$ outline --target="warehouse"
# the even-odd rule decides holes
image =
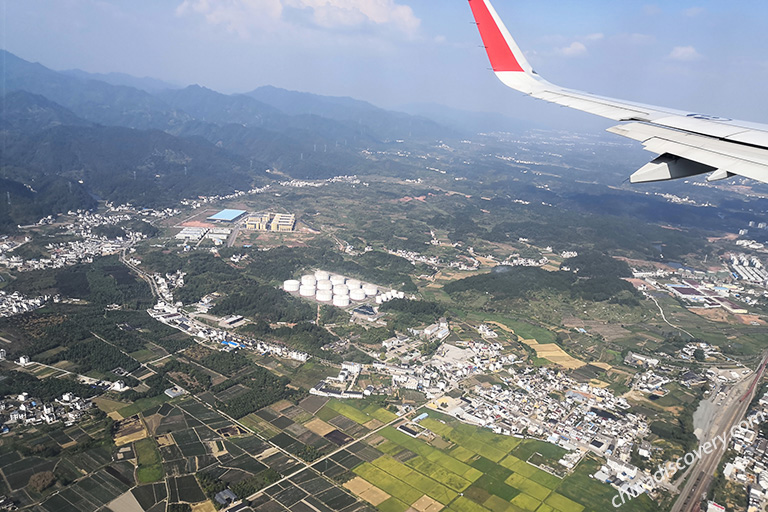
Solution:
[[[212,216],[208,217],[207,221],[213,222],[234,223],[248,213],[242,210],[225,209],[219,212]]]

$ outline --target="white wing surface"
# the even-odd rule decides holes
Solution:
[[[468,0],[494,72],[504,84],[533,97],[625,123],[612,127],[608,131],[643,142],[645,149],[660,155],[630,176],[633,183],[667,180],[711,172],[707,179],[713,181],[737,175],[768,183],[768,126],[764,125],[628,102],[563,88],[541,78],[531,67],[494,9],[489,0]]]

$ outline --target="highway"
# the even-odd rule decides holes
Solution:
[[[732,387],[724,399],[718,415],[712,422],[710,431],[705,434],[699,446],[718,437],[727,441],[724,445],[719,441],[709,455],[701,451],[701,459],[685,472],[687,479],[679,496],[670,512],[686,512],[699,511],[702,498],[708,491],[714,479],[714,475],[730,441],[730,429],[744,418],[750,403],[758,386],[755,385],[763,375],[761,370],[749,378],[744,379]],[[764,354],[763,362],[761,366],[762,370],[768,355]]]

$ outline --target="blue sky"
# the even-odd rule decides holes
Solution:
[[[195,83],[224,92],[244,92],[268,84],[295,90],[360,98],[384,107],[421,102],[435,102],[469,110],[498,111],[514,116],[577,123],[589,116],[533,101],[503,87],[491,73],[466,0],[131,0],[0,0],[3,25],[0,46],[24,58],[59,70],[75,68],[101,73],[114,71],[153,77],[184,85]],[[768,107],[764,92],[768,77],[768,2],[691,0],[648,3],[627,0],[581,1],[497,0],[493,3],[537,72],[556,84],[613,97],[767,123]]]

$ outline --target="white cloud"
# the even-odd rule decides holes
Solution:
[[[561,55],[569,57],[581,56],[587,54],[587,47],[582,43],[578,41],[572,43],[568,46],[560,49],[558,51]]]
[[[584,39],[588,41],[598,41],[603,40],[605,36],[604,35],[603,33],[594,33],[586,36]]]
[[[420,25],[420,21],[409,6],[397,4],[394,0],[185,0],[175,9],[178,16],[194,13],[204,16],[208,23],[225,27],[228,31],[236,33],[243,37],[248,37],[252,30],[275,28],[275,24],[284,21],[287,8],[309,12],[312,24],[325,28],[346,28],[371,24],[391,27],[408,35],[414,35]]]
[[[678,46],[673,49],[667,57],[672,60],[683,61],[693,61],[700,60],[702,57],[693,46]]]

